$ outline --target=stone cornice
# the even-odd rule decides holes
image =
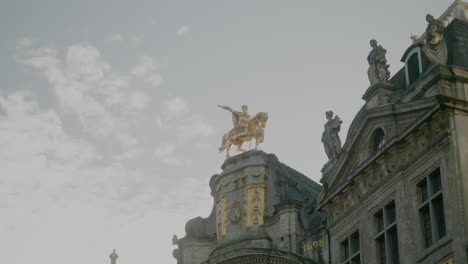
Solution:
[[[318,208],[322,209],[328,204],[338,204],[351,193],[344,190],[351,188],[359,190],[356,195],[362,194],[367,192],[374,187],[375,181],[379,178],[383,178],[390,174],[394,173],[404,164],[398,164],[397,157],[405,160],[405,162],[409,162],[415,159],[417,152],[430,147],[432,143],[439,140],[446,133],[445,120],[441,117],[446,114],[441,108],[439,104],[428,113],[420,118],[403,133],[387,142],[384,148],[377,153],[366,160],[358,167],[338,186],[329,192],[320,202]],[[434,131],[427,131],[429,124]],[[408,146],[410,144],[418,144],[412,148]],[[341,204],[346,208],[346,203]],[[362,197],[350,197],[359,199]]]

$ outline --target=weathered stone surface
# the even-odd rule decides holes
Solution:
[[[278,161],[276,156],[260,151],[249,151],[226,160],[222,166],[223,172],[218,175],[214,175],[210,181],[215,206],[211,215],[207,218],[196,218],[189,221],[186,226],[187,236],[177,240],[179,260],[181,264],[218,263],[264,263],[252,261],[274,261],[265,263],[299,263],[312,263],[318,255],[310,254],[310,258],[304,257],[303,242],[304,235],[317,230],[323,219],[323,213],[317,212],[311,204],[322,187],[305,176]],[[240,253],[248,249],[256,249],[258,256],[249,260]],[[303,202],[307,202],[307,208],[303,207]]]
[[[399,263],[468,263],[468,177],[468,157],[466,153],[468,138],[468,64],[465,56],[468,51],[468,23],[455,19],[447,27],[443,33],[447,41],[448,54],[447,65],[431,64],[422,62],[422,71],[417,80],[407,86],[402,86],[403,77],[394,78],[390,81],[396,89],[398,97],[389,103],[377,103],[379,99],[377,89],[371,87],[364,96],[366,104],[356,116],[351,125],[339,159],[335,162],[327,165],[323,168],[324,177],[323,181],[329,186],[318,195],[319,208],[327,212],[332,256],[331,263],[341,263],[345,260],[342,254],[344,241],[353,234],[358,233],[360,250],[359,257],[361,263],[379,263],[379,257],[376,238],[378,234],[376,213],[390,203],[395,205],[396,214],[395,227],[397,231]],[[421,220],[422,196],[420,184],[435,172],[440,172],[440,191],[443,202],[443,213],[437,214],[432,210],[430,231],[433,236],[430,245],[425,245],[424,224]],[[378,148],[374,148],[374,131],[380,129],[385,132]],[[444,234],[440,237],[435,237],[440,227],[434,228],[435,221],[443,221],[439,219],[443,219]],[[403,58],[416,49],[422,47],[417,43],[408,50]]]

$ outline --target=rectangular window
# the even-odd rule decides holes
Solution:
[[[341,244],[341,249],[342,263],[345,264],[360,264],[360,246],[359,235],[359,231],[356,231],[349,237],[344,240]]]
[[[376,224],[376,233],[375,238],[377,249],[377,257],[378,255],[377,263],[382,264],[399,264],[398,242],[396,220],[396,212],[395,203],[392,201],[381,209],[374,215],[374,219]]]
[[[444,206],[442,191],[442,185],[440,171],[439,169],[418,183],[418,187],[421,200],[419,211],[423,236],[423,241],[426,248],[430,246],[437,241],[444,237],[446,234]]]

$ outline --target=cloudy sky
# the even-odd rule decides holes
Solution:
[[[225,156],[217,152],[222,135],[232,127],[230,114],[215,106],[220,104],[239,109],[241,104],[248,104],[250,113],[268,112],[270,117],[262,149],[317,181],[326,158],[320,139],[327,110],[332,110],[343,119],[342,140],[354,115],[363,103],[361,97],[368,86],[366,57],[370,49],[369,40],[374,37],[386,48],[391,72],[395,73],[402,65],[399,60],[410,43],[410,33],[421,34],[426,28],[425,15],[431,13],[438,17],[453,2],[448,0],[272,1],[203,1],[103,1],[42,1],[0,0],[0,258],[2,263],[17,264],[35,263],[40,264],[109,264],[108,255],[114,247],[120,255],[119,264],[173,263],[171,239],[173,234],[184,236],[184,223],[192,217],[209,215],[212,204],[208,184],[209,178],[219,171]]]

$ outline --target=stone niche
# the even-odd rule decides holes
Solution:
[[[321,234],[315,231],[324,219],[324,214],[315,211],[312,202],[321,190],[321,186],[295,170],[280,162],[275,155],[266,153],[262,151],[249,151],[226,160],[222,166],[222,173],[214,175],[210,181],[211,193],[214,199],[214,206],[211,215],[207,218],[196,218],[189,221],[186,226],[187,236],[176,241],[179,248],[180,255],[179,263],[186,264],[236,263],[241,260],[245,263],[254,263],[263,259],[276,259],[282,263],[323,263],[314,258],[314,254],[305,242],[312,243],[306,236],[310,233]],[[190,260],[186,252],[204,252],[202,256],[197,255],[196,261]],[[314,240],[321,241],[321,237],[314,236]],[[199,249],[204,244],[204,250]]]

